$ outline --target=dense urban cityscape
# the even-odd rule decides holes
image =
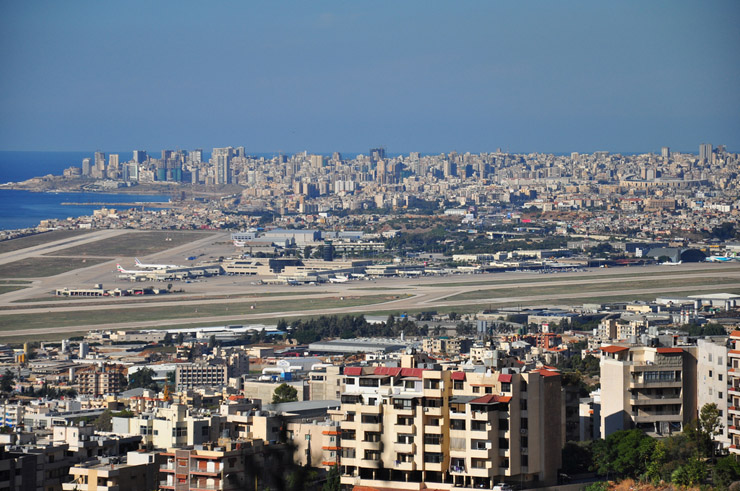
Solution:
[[[12,342],[4,346],[2,489],[86,490],[99,489],[225,490],[248,489],[410,489],[582,487],[613,476],[694,485],[710,480],[718,488],[738,479],[738,349],[740,334],[738,155],[708,144],[696,154],[671,153],[632,155],[459,154],[388,156],[382,147],[350,159],[304,154],[267,159],[247,156],[243,147],[216,148],[206,163],[202,151],[165,151],[156,159],[136,150],[130,163],[100,152],[62,174],[7,185],[32,190],[145,190],[173,196],[163,209],[101,205],[93,216],[44,220],[33,229],[6,231],[0,261],[4,284],[4,336]],[[626,445],[642,447],[644,455],[616,458]]]
[[[740,91],[740,2],[734,0],[510,1],[171,1],[6,0],[0,3],[0,455],[1,491],[740,491]]]

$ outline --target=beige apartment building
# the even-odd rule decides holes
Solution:
[[[729,404],[727,418],[727,425],[730,441],[730,446],[729,450],[731,454],[740,455],[740,331],[735,330],[730,334],[730,342],[731,348],[728,352],[729,363],[728,374],[728,388]]]
[[[557,372],[543,370],[521,373],[514,369],[484,373],[401,367],[346,367],[345,372],[347,390],[342,396],[341,455],[342,485],[415,490],[466,487],[491,489],[497,482],[508,482],[527,485],[556,483],[563,441],[561,378]]]
[[[97,397],[102,395],[119,393],[124,390],[127,384],[126,375],[127,371],[126,367],[119,365],[92,365],[90,366],[78,369],[74,373],[74,385],[80,394],[85,394]]]
[[[343,367],[337,366],[324,366],[308,372],[309,400],[339,400],[342,394],[345,390]]]
[[[696,418],[697,412],[696,348],[628,346],[606,346],[601,348],[602,353],[600,373],[601,385],[601,435],[605,438],[619,430],[638,428],[653,436],[667,436],[674,432],[681,432],[685,424]]]

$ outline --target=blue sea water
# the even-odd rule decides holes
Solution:
[[[100,209],[101,205],[85,204],[83,203],[126,203],[167,202],[170,198],[166,196],[148,195],[90,193],[40,193],[21,190],[0,189],[0,229],[9,230],[37,226],[41,220],[52,218],[64,219],[65,218],[92,215],[95,209]],[[79,205],[61,205],[65,203],[82,203]]]

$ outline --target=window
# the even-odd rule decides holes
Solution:
[[[473,393],[479,393],[480,391],[480,387],[476,386],[473,386],[472,389]]]
[[[721,399],[719,400],[723,399],[723,392],[718,392],[718,399]]]
[[[410,444],[414,442],[414,435],[410,434],[399,434],[398,437],[397,443],[402,444]]]
[[[486,431],[487,427],[487,426],[486,422],[482,421],[472,421],[471,424],[471,430],[474,431]]]
[[[463,381],[455,380],[453,384],[453,389],[456,390],[462,390],[464,387],[464,383]]]
[[[712,370],[709,370],[709,375],[708,375],[711,379],[713,375],[713,374]]]
[[[710,352],[708,355],[708,361],[711,362],[712,362],[712,355]]]
[[[502,382],[501,385],[501,391],[504,392],[511,392],[511,383],[507,382]]]
[[[719,381],[723,381],[723,376],[722,374],[718,374],[718,379]]]
[[[508,430],[509,428],[509,420],[507,419],[499,419],[499,430],[504,431]]]
[[[434,445],[441,445],[442,443],[442,436],[437,434],[425,434],[424,438],[424,442],[425,444]]]
[[[499,448],[504,449],[508,449],[509,447],[509,443],[508,439],[504,438],[499,438],[499,442],[498,444]]]
[[[465,430],[466,428],[466,422],[465,420],[457,419],[453,419],[449,421],[451,422],[450,428],[453,430]]]
[[[424,455],[424,462],[429,463],[442,463],[443,461],[443,454],[441,453],[433,453],[425,452]]]

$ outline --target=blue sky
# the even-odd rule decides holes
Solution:
[[[462,1],[387,1],[243,2],[139,1],[111,2],[0,0],[0,150],[103,150],[184,148],[244,145],[251,152],[341,151],[358,153],[382,144],[391,153],[508,150],[514,152],[658,151],[662,145],[696,152],[700,143],[724,144],[740,152],[740,1]]]

